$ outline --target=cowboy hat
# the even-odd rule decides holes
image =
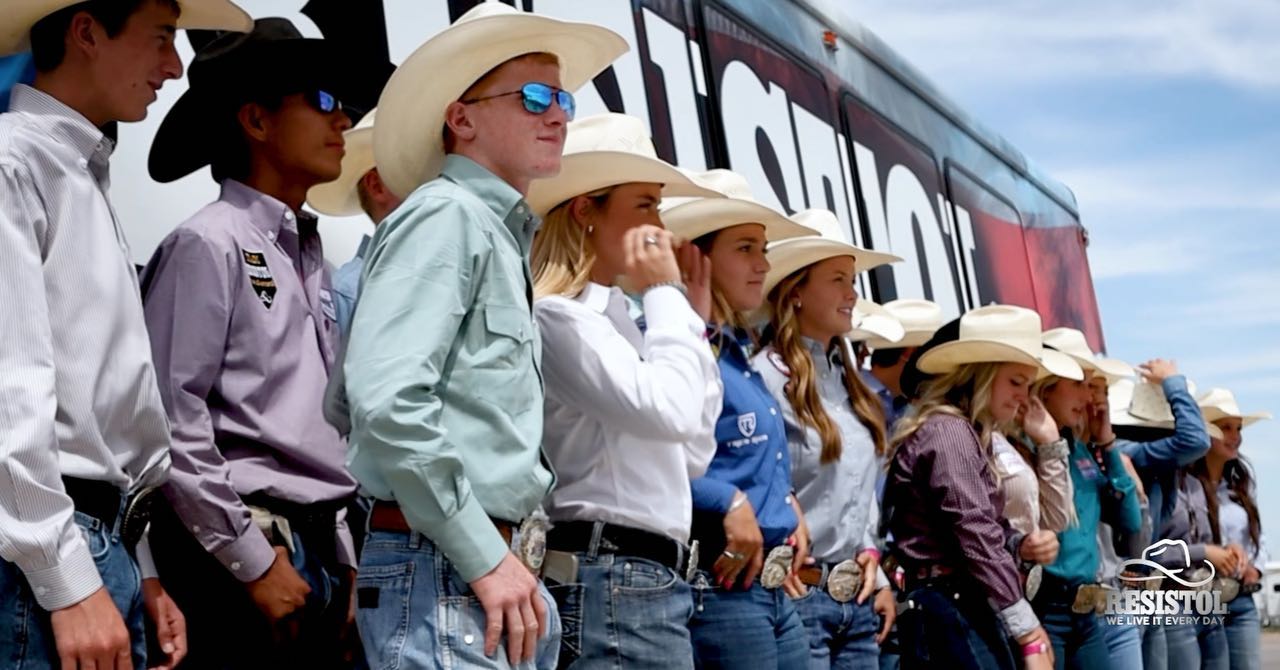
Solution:
[[[718,192],[698,185],[684,172],[658,158],[652,142],[640,119],[625,114],[604,113],[569,122],[560,172],[557,176],[533,181],[525,200],[540,217],[573,197],[609,187],[630,183],[655,183],[663,185],[662,195],[710,197],[723,197]]]
[[[660,210],[660,216],[666,228],[680,237],[690,240],[727,228],[748,223],[756,223],[765,226],[767,239],[772,241],[815,234],[816,230],[794,222],[775,210],[756,201],[745,177],[726,169],[714,169],[693,176],[694,183],[722,194],[725,198],[664,198]]]
[[[165,117],[152,143],[148,164],[150,175],[159,182],[171,182],[214,162],[226,149],[227,143],[238,141],[239,129],[235,114],[241,105],[259,95],[276,95],[303,92],[310,88],[325,89],[342,101],[373,98],[393,66],[388,62],[371,71],[364,65],[359,73],[353,71],[335,45],[323,39],[305,38],[288,19],[272,17],[256,20],[250,33],[221,33],[197,53],[188,71],[190,85]]]
[[[1109,384],[1120,379],[1134,376],[1134,369],[1126,363],[1113,359],[1100,358],[1090,348],[1083,332],[1072,328],[1060,327],[1046,331],[1043,335],[1044,344],[1073,358],[1083,369],[1092,371],[1105,377]]]
[[[884,304],[883,309],[893,318],[900,322],[904,331],[903,337],[896,339],[871,336],[859,338],[864,340],[867,347],[873,350],[899,348],[918,347],[926,343],[945,322],[941,307],[932,301],[920,299],[899,299]]]
[[[1069,379],[1080,380],[1084,378],[1083,371],[1071,358],[1043,346],[1040,328],[1041,318],[1036,312],[1026,308],[1008,305],[992,305],[972,310],[961,316],[955,340],[940,342],[930,341],[928,350],[921,352],[915,366],[922,372],[932,374],[947,373],[964,364],[1014,362],[1036,367],[1049,374]]]
[[[1222,388],[1211,388],[1197,399],[1204,415],[1205,420],[1212,423],[1227,418],[1241,418],[1243,426],[1248,426],[1261,420],[1273,418],[1270,412],[1259,412],[1248,414],[1243,414],[1232,392]]]
[[[883,306],[869,299],[859,297],[855,304],[851,320],[852,328],[845,336],[850,340],[856,342],[874,338],[879,340],[896,342],[905,335],[904,324]]]
[[[1123,378],[1109,384],[1108,391],[1108,402],[1110,409],[1110,421],[1113,426],[1157,429],[1170,431],[1175,430],[1176,426],[1171,407],[1165,397],[1161,386],[1147,382],[1138,382],[1131,378]],[[1210,436],[1223,440],[1222,430],[1206,420],[1205,425]],[[1194,395],[1194,383],[1188,381],[1188,389]]]
[[[6,56],[29,50],[31,30],[41,19],[85,0],[6,0],[3,11],[6,18],[0,22],[0,56]],[[250,31],[253,24],[251,17],[230,0],[178,0],[180,15],[176,24],[179,29],[226,30],[242,32]]]
[[[584,86],[630,48],[623,37],[601,26],[521,12],[500,2],[484,2],[471,9],[450,26],[433,36],[405,59],[387,85],[378,104],[380,121],[374,132],[374,151],[380,175],[392,192],[404,198],[422,184],[438,176],[445,158],[443,131],[447,107],[490,71],[513,58],[532,53],[551,53],[559,59],[562,88],[572,92]]]
[[[368,112],[356,126],[344,133],[345,145],[345,154],[341,164],[342,173],[337,180],[312,187],[307,194],[308,205],[317,212],[335,217],[359,215],[362,211],[357,187],[361,179],[375,167],[372,140],[376,114],[376,109]]]
[[[769,244],[767,255],[771,267],[764,282],[764,295],[769,295],[778,284],[794,273],[813,264],[835,257],[850,256],[855,260],[855,272],[863,272],[884,264],[902,261],[900,257],[861,248],[847,242],[841,233],[839,220],[834,213],[824,209],[808,209],[796,213],[790,219],[797,224],[813,230],[818,234],[786,239]]]

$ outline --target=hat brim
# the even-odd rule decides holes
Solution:
[[[891,316],[872,314],[866,316],[851,330],[846,334],[847,338],[855,342],[869,342],[873,340],[892,343],[900,341],[906,334],[901,322]]]
[[[865,345],[871,350],[916,347],[922,346],[932,338],[934,331],[930,330],[908,330],[904,330],[903,336],[897,340],[873,337],[865,340]]]
[[[320,184],[310,189],[307,196],[307,204],[318,213],[336,217],[355,216],[363,212],[359,199],[357,185],[364,176],[375,167],[372,143],[373,127],[352,130],[345,134],[346,152],[342,161],[342,172],[338,179],[328,183]]]
[[[1067,356],[1047,349],[1040,351],[1038,355],[1001,341],[972,339],[945,342],[923,353],[915,365],[920,372],[928,374],[941,374],[953,371],[960,365],[990,363],[1019,363],[1037,368],[1039,377],[1051,375],[1074,380],[1083,380],[1083,372],[1077,364]]]
[[[563,156],[560,173],[552,178],[534,180],[530,185],[526,201],[538,216],[544,216],[557,206],[574,197],[601,189],[631,183],[651,183],[662,184],[662,197],[689,197],[722,198],[722,194],[698,185],[683,172],[663,161],[634,153],[611,151],[589,151]]]
[[[793,222],[782,214],[764,205],[734,198],[703,198],[680,204],[661,212],[660,216],[666,228],[680,237],[690,240],[695,240],[705,235],[742,224],[754,223],[764,225],[767,241],[774,241],[818,234],[815,230]]]
[[[0,57],[30,50],[30,32],[33,26],[42,19],[58,11],[82,1],[78,0],[6,0],[4,25],[0,27]],[[253,29],[253,20],[246,12],[229,0],[177,0],[181,11],[176,28],[187,30],[224,30],[240,32],[247,32]]]
[[[1263,420],[1271,420],[1274,416],[1269,412],[1260,412],[1240,415],[1230,414],[1217,407],[1202,407],[1201,410],[1205,421],[1210,423],[1229,418],[1241,419],[1242,427],[1246,427]]]
[[[780,283],[789,276],[806,267],[831,258],[850,256],[855,259],[855,272],[861,273],[888,263],[901,261],[901,257],[864,249],[843,242],[813,236],[782,240],[769,246],[767,255],[771,268],[764,281],[764,293],[766,297]]]
[[[374,152],[380,175],[393,193],[405,198],[419,186],[439,175],[444,161],[443,133],[446,108],[489,71],[513,58],[532,53],[556,54],[561,67],[561,87],[572,92],[580,89],[630,48],[623,37],[605,27],[526,13],[487,16],[449,26],[422,45],[405,60],[389,80],[378,103],[379,115],[374,137]]]

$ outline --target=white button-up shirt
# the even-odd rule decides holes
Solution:
[[[109,482],[126,491],[161,482],[168,471],[169,430],[157,386],[135,273],[125,239],[108,201],[108,161],[114,144],[81,115],[50,96],[26,86],[14,88],[10,112],[0,115],[0,302],[7,316],[0,324],[0,497],[0,557],[16,564],[30,582],[39,604],[47,610],[65,608],[91,595],[103,584],[82,535],[72,521],[73,503],[64,492],[61,475]]]
[[[544,448],[557,474],[557,486],[548,499],[548,515],[554,520],[601,521],[661,534],[681,542],[688,542],[692,508],[690,480],[703,475],[716,450],[714,430],[724,396],[717,365],[705,336],[705,325],[676,288],[660,287],[647,291],[643,300],[647,329],[642,333],[628,315],[626,296],[618,289],[590,283],[576,299],[555,296],[538,299],[534,308],[542,335],[544,380],[546,386]]]

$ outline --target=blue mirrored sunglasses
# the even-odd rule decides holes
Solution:
[[[571,122],[574,118],[576,109],[576,104],[572,93],[543,83],[535,82],[525,83],[519,90],[460,101],[466,104],[472,104],[492,99],[514,95],[521,95],[524,109],[534,114],[542,114],[549,110],[553,102],[559,105]]]
[[[329,92],[322,89],[313,89],[304,94],[307,101],[312,107],[321,112],[326,114],[344,109],[342,103],[336,96]]]

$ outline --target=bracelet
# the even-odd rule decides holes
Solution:
[[[1114,437],[1107,442],[1093,445],[1097,448],[1104,451],[1110,448],[1114,445],[1116,441],[1116,437]]]
[[[871,555],[874,560],[879,563],[881,559],[881,554],[879,550],[873,547],[869,547],[863,550],[857,555],[867,554]]]
[[[1047,652],[1049,647],[1047,643],[1043,641],[1038,641],[1022,646],[1023,657],[1027,657]]]
[[[673,287],[680,291],[683,294],[687,296],[688,293],[686,285],[680,280],[668,280],[670,281],[657,282],[648,286],[644,290],[645,294],[654,289],[668,286]]]
[[[726,515],[733,512],[748,502],[748,496],[739,490],[735,495],[736,496],[727,510]]]

